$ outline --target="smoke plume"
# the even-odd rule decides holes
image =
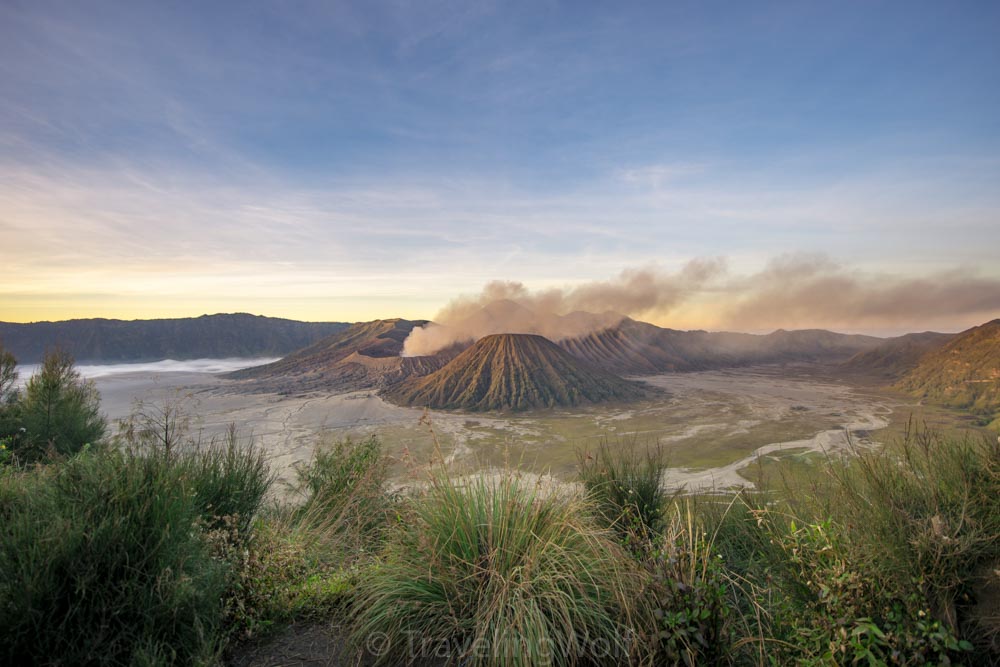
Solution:
[[[627,269],[611,280],[593,282],[573,287],[531,291],[519,282],[495,281],[487,284],[479,294],[456,298],[436,316],[435,323],[414,330],[404,343],[404,355],[413,356],[432,354],[453,344],[468,342],[493,333],[537,333],[554,340],[577,336],[612,326],[627,316],[667,325],[672,314],[689,305],[700,305],[705,328],[744,331],[809,328],[898,333],[936,328],[954,331],[1000,316],[1000,279],[960,269],[912,277],[861,272],[847,268],[822,255],[792,254],[773,259],[762,271],[746,276],[728,276],[724,259],[694,259],[674,274],[653,268]]]
[[[432,354],[453,344],[473,341],[492,333],[537,333],[554,340],[578,336],[616,324],[624,317],[662,317],[726,271],[722,259],[696,259],[687,263],[678,273],[667,273],[654,268],[627,269],[611,280],[590,282],[579,286],[532,291],[517,281],[496,281],[488,283],[479,294],[456,298],[436,315],[433,324],[414,329],[404,344],[404,356],[419,356]]]
[[[981,277],[970,271],[956,270],[905,278],[886,274],[875,274],[852,271],[835,263],[825,256],[807,255],[789,255],[772,260],[766,268],[733,288],[733,302],[719,323],[723,326],[748,330],[818,327],[858,330],[921,330],[929,327],[962,328],[1000,315],[1000,279]]]

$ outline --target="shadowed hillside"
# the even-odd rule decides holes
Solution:
[[[347,323],[329,322],[325,323],[307,322],[237,313],[208,315],[192,318],[137,320],[84,319],[53,322],[15,323],[0,322],[0,341],[22,363],[40,362],[47,348],[58,346],[66,350],[79,362],[132,362],[176,359],[279,356],[301,348],[347,327]]]
[[[822,330],[777,331],[766,335],[723,332],[683,331],[663,328],[626,318],[618,325],[580,337],[561,340],[558,345],[572,354],[610,372],[636,375],[680,371],[692,371],[760,363],[839,361],[880,344],[881,339],[868,336],[843,334]]]
[[[956,407],[967,409],[994,420],[994,426],[1000,425],[1000,421],[997,417],[1000,412],[1000,318],[958,334],[947,344],[923,356],[917,366],[898,383],[898,387],[915,395]]]
[[[228,375],[230,379],[243,381],[241,388],[248,391],[280,393],[319,390],[335,392],[385,388],[411,375],[423,375],[438,369],[454,356],[455,351],[443,351],[437,355],[424,357],[401,357],[403,342],[414,327],[424,325],[426,321],[412,321],[401,319],[390,319],[352,324],[345,329],[273,363],[237,371]]]
[[[933,332],[922,332],[909,334],[889,339],[876,347],[856,354],[844,364],[844,369],[855,370],[894,379],[899,378],[914,368],[924,355],[945,345],[955,335]]]
[[[645,392],[640,385],[622,379],[578,360],[544,337],[531,334],[497,334],[484,337],[439,370],[424,378],[413,378],[387,393],[388,397],[403,404],[445,409],[488,410],[520,410],[558,406],[573,406],[583,403],[640,398]]]

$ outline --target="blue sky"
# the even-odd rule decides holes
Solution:
[[[430,317],[454,295],[476,291],[489,279],[519,280],[534,290],[606,279],[637,266],[673,275],[694,258],[726,258],[726,279],[646,318],[668,325],[751,328],[751,323],[710,316],[750,297],[740,289],[790,257],[809,257],[868,286],[941,275],[1000,281],[1000,4],[989,2],[576,3],[378,2],[57,3],[5,1],[0,8],[0,226],[8,270],[0,278],[0,319],[25,321],[79,316],[152,317],[239,310],[307,319],[356,320],[380,316]],[[933,324],[954,329],[1000,313],[1000,294]],[[814,323],[848,329],[893,328],[895,321],[858,320],[839,312]]]

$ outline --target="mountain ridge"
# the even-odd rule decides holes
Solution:
[[[339,322],[309,322],[239,313],[221,313],[196,317],[135,320],[93,318],[25,323],[0,322],[0,343],[17,357],[19,363],[38,363],[47,349],[57,346],[64,348],[80,363],[113,363],[155,361],[169,358],[178,360],[204,358],[281,356],[300,349],[349,325]]]

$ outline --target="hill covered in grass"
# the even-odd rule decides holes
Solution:
[[[390,399],[403,404],[443,409],[488,410],[521,410],[575,405],[612,400],[629,400],[641,397],[645,392],[641,385],[623,379],[578,359],[544,337],[532,334],[495,334],[483,338],[461,353],[442,368],[426,377],[409,379],[386,394]]]
[[[414,328],[427,323],[419,319],[414,321],[396,318],[353,324],[273,363],[245,369],[229,374],[228,378],[242,381],[242,388],[251,391],[283,393],[293,391],[346,391],[386,388],[412,375],[424,375],[441,367],[454,356],[454,351],[445,350],[436,355],[424,357],[401,357],[403,342]]]
[[[898,379],[917,366],[924,355],[943,346],[950,340],[954,338],[954,334],[930,332],[908,334],[890,339],[871,349],[860,352],[843,364],[845,369],[869,373],[885,377]]]
[[[993,420],[993,427],[1000,426],[1000,318],[965,331],[957,335],[945,345],[922,356],[918,364],[897,383],[898,387],[916,396],[971,411]]]
[[[0,338],[5,348],[13,353],[20,363],[38,363],[47,349],[58,346],[68,352],[79,362],[101,362],[110,363],[209,358],[280,356],[301,348],[347,327],[347,323],[331,322],[306,322],[236,313],[207,315],[190,318],[138,320],[82,319],[52,322],[18,323],[0,322]]]

